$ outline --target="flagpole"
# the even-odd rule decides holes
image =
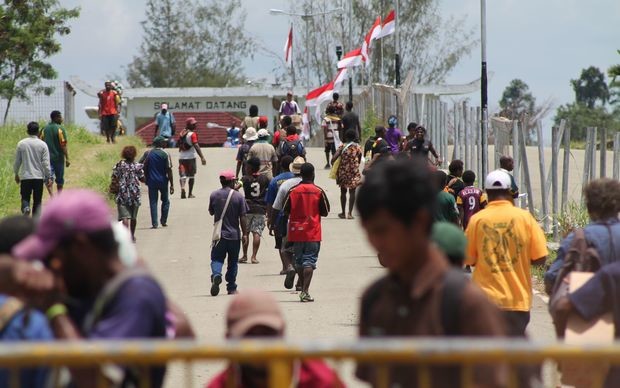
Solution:
[[[291,59],[290,57],[291,63],[291,69],[292,83],[293,89],[296,85],[296,81],[294,67],[294,47],[293,43],[294,41],[292,38],[294,36],[293,29],[293,24],[291,23]]]

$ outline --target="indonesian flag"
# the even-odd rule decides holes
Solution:
[[[310,123],[309,110],[307,105],[306,105],[303,112],[302,119],[302,131],[304,138],[309,139],[310,137]]]
[[[365,37],[364,41],[361,48],[361,53],[363,61],[367,62],[369,58],[369,54],[371,43],[374,40],[378,38],[378,36],[381,32],[381,18],[379,15],[375,21],[375,22]]]
[[[319,98],[322,94],[327,88],[330,84],[325,84],[320,87],[313,90],[309,92],[306,96],[305,105],[308,106],[315,106],[320,104],[319,99]]]
[[[338,62],[338,69],[361,66],[363,61],[361,51],[361,47],[351,51],[345,54],[343,58]]]
[[[395,31],[395,12],[396,11],[392,10],[383,21],[381,32],[378,36],[377,39],[385,37],[394,33]]]
[[[340,90],[340,88],[347,78],[347,69],[345,68],[341,68],[343,69],[339,69],[337,74],[333,81],[334,90],[336,91]]]
[[[293,29],[292,25],[291,25],[284,49],[284,53],[285,59],[286,64],[289,65],[292,63],[292,53],[293,33]]]

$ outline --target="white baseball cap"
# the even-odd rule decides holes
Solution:
[[[486,178],[485,183],[485,190],[511,190],[511,179],[508,173],[500,170],[496,170],[489,173]]]
[[[270,135],[268,131],[267,130],[263,128],[263,129],[258,130],[257,136],[260,138],[268,137]]]

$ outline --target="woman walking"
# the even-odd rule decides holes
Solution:
[[[344,142],[339,148],[331,161],[332,165],[340,158],[340,165],[338,166],[336,183],[340,186],[341,194],[340,199],[342,211],[338,216],[342,219],[346,218],[353,219],[352,211],[355,205],[356,189],[361,183],[360,165],[363,152],[361,146],[355,142],[357,136],[355,131],[351,129],[344,134]],[[347,191],[349,192],[349,200],[348,215],[346,215]]]
[[[127,146],[123,148],[121,155],[123,159],[117,163],[112,172],[112,179],[116,181],[118,185],[118,190],[115,197],[118,210],[118,218],[126,227],[130,229],[133,241],[135,242],[135,232],[137,221],[138,210],[141,204],[140,200],[141,192],[140,182],[144,182],[145,178],[142,164],[134,162],[138,151],[134,146]]]

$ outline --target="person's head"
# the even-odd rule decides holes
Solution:
[[[62,124],[63,121],[61,112],[57,110],[51,111],[50,118],[53,123],[59,124]]]
[[[131,146],[125,146],[122,151],[121,156],[124,159],[129,162],[133,162],[135,159],[137,155],[137,150],[135,146],[129,145]]]
[[[294,175],[298,176],[301,174],[301,170],[302,166],[306,163],[305,159],[302,157],[298,156],[291,162],[293,163],[289,165],[290,170]]]
[[[345,103],[345,108],[347,112],[351,112],[353,108],[353,102],[351,101],[347,101],[346,105]]]
[[[16,258],[30,260],[40,260],[62,280],[70,297],[78,299],[92,299],[99,293],[107,281],[116,275],[120,264],[118,257],[118,247],[111,224],[111,212],[104,198],[98,194],[89,190],[80,189],[78,190],[66,190],[50,199],[44,208],[34,233],[13,248],[12,253]]]
[[[292,119],[290,116],[286,115],[287,116],[283,116],[281,120],[281,126],[282,128],[286,128],[292,124]]]
[[[359,191],[357,199],[357,207],[370,244],[375,248],[390,272],[395,273],[408,269],[428,247],[436,196],[427,165],[423,162],[414,160],[401,159],[378,164],[370,169]]]
[[[418,140],[424,140],[426,133],[426,129],[422,126],[420,125],[416,127],[415,132],[415,138]]]
[[[511,201],[513,200],[511,190],[511,181],[510,177],[506,172],[499,170],[495,170],[488,174],[485,180],[485,189],[487,193],[488,199],[489,202],[493,201],[506,200]]]
[[[250,117],[254,117],[258,116],[258,114],[259,110],[257,105],[251,105],[249,108],[249,115]]]
[[[310,163],[305,162],[301,167],[300,170],[300,175],[303,181],[306,182],[314,182],[315,174],[315,170],[314,166]]]
[[[352,142],[356,140],[357,134],[355,130],[351,129],[350,129],[346,131],[344,135],[344,141],[347,142]]]
[[[450,175],[451,175],[455,177],[461,177],[463,173],[464,169],[464,165],[463,161],[457,159],[453,160],[452,160],[448,167]]]
[[[393,115],[390,115],[387,121],[388,125],[390,128],[394,128],[397,126],[398,122],[397,117]]]
[[[500,167],[508,171],[513,171],[514,167],[514,161],[512,157],[508,156],[501,156],[500,159]]]
[[[39,134],[40,128],[38,123],[36,122],[29,122],[27,126],[27,134],[32,136],[37,135]]]
[[[253,158],[249,158],[246,162],[246,173],[249,175],[253,175],[258,173],[260,169],[261,163],[260,159],[256,157],[251,157]]]
[[[112,90],[113,88],[112,82],[110,81],[106,81],[104,84],[105,90],[108,91]]]
[[[235,128],[236,126],[236,122],[233,120],[232,119],[230,126],[231,124],[231,128]]]
[[[410,122],[407,126],[407,131],[408,131],[410,135],[415,135],[416,128],[418,127],[418,124],[414,122]]]
[[[268,125],[268,118],[265,116],[260,116],[258,120],[258,123],[259,129],[266,129]]]
[[[286,127],[286,135],[289,136],[297,134],[297,129],[294,125],[290,125]]]
[[[223,170],[219,175],[220,182],[223,188],[224,187],[228,187],[233,188],[235,184],[236,180],[236,175],[233,171],[229,170]]]
[[[194,117],[190,117],[186,119],[186,128],[190,130],[195,130],[197,125],[197,121]]]
[[[257,140],[258,138],[258,134],[256,129],[252,127],[248,127],[246,130],[244,136],[243,134],[243,138],[247,141],[252,142]]]
[[[266,140],[269,138],[270,134],[266,129],[262,128],[257,133],[258,139],[261,140]]]
[[[607,178],[603,178],[594,180],[587,184],[583,191],[587,210],[592,221],[603,221],[613,218],[617,218],[620,211],[620,181]]]
[[[449,260],[450,264],[458,268],[462,268],[466,252],[467,240],[462,229],[449,222],[437,222],[433,224],[431,240],[442,250]]]
[[[433,178],[435,190],[438,192],[442,191],[445,187],[447,183],[447,175],[444,171],[440,170],[435,170],[433,173]]]
[[[280,160],[280,166],[283,171],[290,171],[290,166],[293,161],[293,158],[289,155],[284,155]]]
[[[293,100],[293,95],[292,91],[288,91],[290,92],[287,92],[286,99],[289,103],[290,102]]]
[[[33,233],[35,229],[35,225],[33,219],[25,216],[20,215],[18,216],[11,216],[0,220],[0,254],[11,254],[13,247]]]
[[[476,178],[476,176],[474,172],[470,170],[465,170],[462,175],[462,179],[465,185],[468,186],[473,186],[475,182]]]
[[[161,105],[161,113],[165,115],[168,110],[168,104],[164,103],[162,104]]]
[[[375,133],[377,137],[384,137],[385,135],[385,127],[381,126],[376,126],[375,129]]]
[[[167,140],[163,136],[159,135],[155,137],[153,141],[153,146],[156,147],[163,147],[167,144]]]
[[[339,93],[335,92],[337,93],[333,93],[333,101],[338,101],[339,99]]]

